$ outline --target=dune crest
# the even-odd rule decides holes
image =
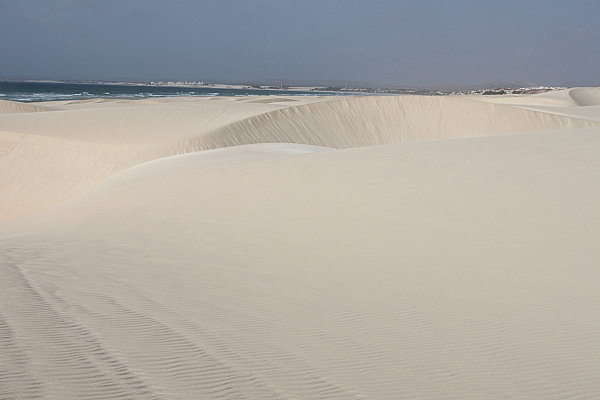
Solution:
[[[5,114],[0,117],[0,170],[6,171],[0,175],[3,188],[0,198],[0,221],[11,219],[39,210],[82,192],[120,171],[140,163],[172,155],[245,144],[268,143],[291,143],[340,148],[530,132],[538,130],[600,127],[600,121],[592,121],[462,98],[409,96],[372,97],[311,98],[282,102],[280,98],[261,100],[212,102],[206,99],[166,99],[150,101],[64,102],[54,106],[58,111],[21,114]],[[22,109],[45,109],[49,107],[25,104]]]
[[[43,106],[26,103],[4,100],[0,100],[0,114],[6,114],[27,113],[48,111],[52,111],[54,109],[51,107]]]
[[[600,88],[577,88],[569,90],[569,94],[578,106],[589,106],[600,105]]]
[[[364,97],[353,97],[277,110],[243,119],[193,139],[199,148],[216,148],[243,144],[281,142],[288,143],[298,143],[341,148],[484,136],[504,134],[512,134],[547,130],[594,127],[600,125],[595,122],[496,104],[492,104],[459,97],[387,96],[368,96]]]

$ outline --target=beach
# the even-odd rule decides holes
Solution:
[[[83,399],[121,398],[182,399],[594,399],[600,391],[600,292],[600,156],[600,88],[574,88],[533,95],[473,96],[304,96],[170,97],[135,100],[96,99],[25,103],[0,101],[0,398]]]

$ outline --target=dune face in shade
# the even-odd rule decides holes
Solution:
[[[534,96],[446,98],[432,97],[304,98],[298,101],[175,100],[43,103],[36,110],[1,101],[0,130],[0,180],[3,186],[0,240],[0,398],[42,398],[315,399],[537,399],[594,398],[600,391],[599,276],[600,164],[600,118],[597,88],[583,88]]]

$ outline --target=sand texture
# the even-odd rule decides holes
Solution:
[[[490,97],[402,97],[167,99],[124,101],[51,102],[33,106],[0,101],[0,354],[0,399],[534,399],[597,399],[600,392],[600,99],[597,88],[578,88],[532,96]]]

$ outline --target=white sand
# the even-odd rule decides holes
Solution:
[[[277,101],[188,99],[136,102],[47,103],[42,110],[0,114],[0,198],[4,221],[0,228],[0,398],[93,399],[102,398],[229,399],[595,399],[600,391],[600,241],[600,114],[583,117],[578,109],[595,110],[596,88],[546,94],[547,103],[534,96],[520,96],[518,105],[497,104],[470,98],[426,97],[370,97]],[[562,102],[578,96],[580,105]]]

